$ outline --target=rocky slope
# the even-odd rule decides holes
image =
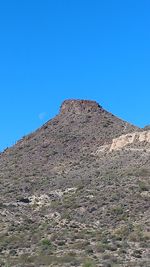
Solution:
[[[66,100],[62,105],[59,114],[35,132],[25,137],[12,147],[0,154],[0,183],[1,187],[0,204],[0,266],[15,266],[19,267],[30,266],[81,266],[85,267],[96,266],[102,267],[115,266],[150,266],[148,257],[149,247],[149,214],[150,138],[149,130],[144,131],[118,118],[106,111],[94,101],[76,100]]]

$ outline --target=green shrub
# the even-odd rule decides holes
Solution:
[[[124,210],[122,205],[118,205],[118,206],[113,207],[112,212],[117,215],[119,215],[123,214],[123,212]]]
[[[146,183],[146,182],[140,180],[139,183],[139,187],[140,191],[148,191],[149,189],[147,184]]]
[[[51,241],[47,239],[43,239],[42,242],[43,247],[44,246],[49,246],[47,247],[51,246],[52,246],[52,245]]]
[[[81,267],[96,267],[95,263],[91,260],[86,260],[83,264],[83,266]]]

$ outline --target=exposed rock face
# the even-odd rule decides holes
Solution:
[[[112,143],[107,145],[100,146],[96,152],[97,155],[102,152],[110,152],[120,150],[128,146],[128,148],[132,145],[136,146],[136,145],[141,143],[144,142],[144,147],[145,147],[147,143],[147,145],[149,144],[150,146],[150,130],[147,131],[135,132],[119,136],[119,137],[112,139]],[[135,150],[136,148],[132,148]],[[141,148],[142,150],[143,148],[143,147]],[[138,149],[139,151],[139,148],[137,148]]]
[[[83,100],[77,100],[71,99],[73,100],[65,100],[62,104],[61,106],[60,113],[64,114],[64,113],[68,114],[66,113],[72,113],[79,114],[91,112],[102,111],[102,107],[95,101]]]
[[[113,139],[112,144],[110,148],[110,151],[117,150],[118,150],[128,145],[140,142],[143,142],[150,143],[150,131],[144,131],[140,132],[136,132],[124,135],[123,135],[118,138]]]

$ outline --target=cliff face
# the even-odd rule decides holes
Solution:
[[[21,140],[14,146],[0,154],[0,183],[1,187],[0,202],[0,249],[1,255],[0,266],[26,267],[57,266],[65,267],[84,266],[111,266],[115,263],[125,267],[132,266],[149,266],[147,241],[149,237],[148,213],[149,203],[149,189],[150,163],[149,150],[145,150],[149,145],[150,138],[149,131],[142,131],[138,128],[116,117],[102,108],[96,101],[78,100],[65,100],[61,107],[59,114],[36,131]]]

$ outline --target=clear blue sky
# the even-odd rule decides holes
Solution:
[[[0,5],[0,126],[0,150],[15,143],[21,137],[34,130],[58,113],[59,106],[64,99],[73,98],[91,99],[97,101],[106,109],[118,116],[141,127],[150,123],[150,1],[142,0],[12,0],[1,0]]]

